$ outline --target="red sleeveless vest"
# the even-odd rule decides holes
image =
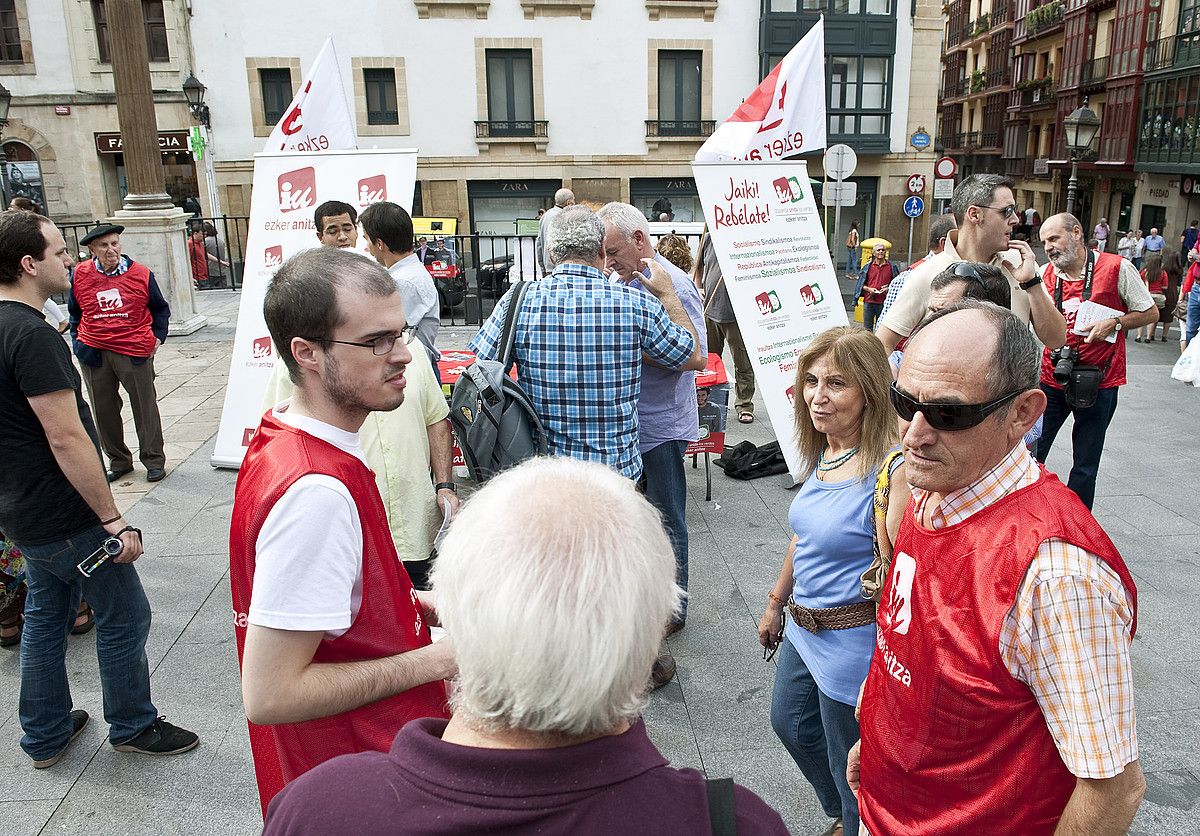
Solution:
[[[307,474],[324,474],[340,480],[347,488],[356,504],[363,532],[362,598],[359,610],[349,630],[335,639],[325,638],[318,647],[313,662],[330,663],[382,658],[429,645],[430,634],[408,575],[399,561],[373,474],[360,460],[317,438],[277,421],[268,411],[249,444],[236,484],[230,539],[231,590],[239,665],[242,659],[254,576],[256,539],[271,509],[296,480]],[[435,681],[339,715],[302,722],[264,726],[248,723],[263,812],[283,785],[321,763],[339,755],[371,750],[388,751],[398,730],[410,720],[421,717],[449,718],[445,686]],[[320,559],[319,544],[297,544],[296,548],[313,548],[313,559]]]
[[[971,833],[1027,835],[1052,833],[1077,782],[1060,757],[1030,687],[1012,677],[998,652],[1001,626],[1041,542],[1057,537],[1097,555],[1118,574],[1131,596],[1136,626],[1136,587],[1115,546],[1072,491],[1043,469],[1037,482],[1011,494],[960,523],[938,530],[923,529],[914,518],[914,502],[907,509],[895,546],[895,556],[879,609],[877,643],[862,700],[860,817],[874,836]]]
[[[1124,332],[1118,334],[1115,343],[1105,341],[1089,344],[1085,342],[1085,337],[1073,333],[1078,304],[1068,302],[1082,300],[1084,281],[1063,282],[1062,299],[1067,328],[1066,344],[1080,352],[1079,363],[1108,369],[1100,382],[1103,389],[1126,384],[1126,338]],[[1110,253],[1097,255],[1094,269],[1091,301],[1125,312],[1128,308],[1118,293],[1118,278],[1123,257]],[[1044,348],[1041,381],[1050,386],[1061,389],[1060,385],[1054,380],[1050,349]],[[1056,278],[1053,265],[1049,263],[1044,270],[1043,281],[1048,293],[1054,299]]]
[[[100,271],[92,259],[76,265],[73,275],[73,292],[81,310],[81,317],[78,329],[78,339],[91,348],[110,351],[132,357],[148,357],[155,349],[156,339],[151,329],[152,317],[149,308],[149,282],[151,273],[147,267],[133,261],[128,270],[119,276],[109,276]]]

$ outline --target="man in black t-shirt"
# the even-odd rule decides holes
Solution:
[[[0,527],[23,552],[29,593],[21,651],[20,719],[24,733],[20,744],[38,769],[55,765],[89,720],[86,711],[72,709],[65,662],[65,639],[83,593],[96,611],[97,652],[110,740],[116,750],[149,754],[173,754],[195,748],[198,736],[164,721],[151,701],[148,665],[144,649],[150,623],[150,608],[133,563],[142,553],[141,533],[128,525],[115,503],[104,472],[92,416],[81,396],[81,381],[64,340],[40,313],[50,294],[69,290],[71,260],[61,232],[47,218],[28,212],[0,212],[0,462]],[[110,541],[116,553],[85,577],[78,566]]]

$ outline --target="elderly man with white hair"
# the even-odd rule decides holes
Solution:
[[[752,792],[722,780],[707,785],[699,771],[672,768],[648,737],[639,714],[645,704],[648,674],[658,648],[657,631],[681,602],[666,537],[653,507],[627,481],[605,467],[566,459],[536,459],[494,478],[466,504],[443,543],[433,576],[440,618],[455,645],[458,667],[451,720],[418,719],[402,728],[389,752],[346,756],[329,761],[288,785],[270,806],[264,831],[267,836],[321,834],[445,833],[708,834],[713,813],[722,811],[741,834],[786,834],[781,817]],[[706,800],[720,786],[724,804]],[[551,628],[569,622],[568,631]]]
[[[554,266],[553,262],[546,259],[546,246],[548,242],[548,231],[554,218],[566,208],[575,204],[575,195],[569,188],[561,188],[555,193],[554,206],[544,212],[539,220],[539,228],[535,244],[537,261],[543,275],[551,271]]]
[[[663,516],[676,559],[678,584],[686,591],[688,584],[688,536],[685,513],[687,494],[684,455],[688,442],[698,440],[699,426],[694,371],[663,368],[650,358],[643,369],[639,403],[639,447],[644,465],[641,483],[646,495]],[[606,267],[624,284],[641,292],[649,292],[644,283],[653,261],[669,274],[675,290],[697,333],[703,358],[707,361],[707,331],[699,292],[691,277],[657,252],[651,241],[647,221],[641,211],[629,204],[613,202],[603,207],[598,214],[605,226]],[[679,614],[668,627],[668,635],[682,629],[687,613],[686,601]]]

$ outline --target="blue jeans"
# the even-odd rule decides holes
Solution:
[[[863,323],[866,330],[873,333],[879,318],[881,317],[883,306],[883,301],[875,302],[868,302],[864,301],[863,312]],[[876,297],[882,300],[883,297]]]
[[[642,453],[643,471],[641,483],[645,496],[659,511],[674,552],[676,563],[677,584],[686,591],[688,586],[688,534],[686,524],[686,508],[687,492],[684,462],[685,441],[669,441]],[[681,623],[687,619],[687,600],[685,596],[677,622]]]
[[[847,247],[847,256],[846,273],[851,274],[849,273],[857,274],[859,271],[857,254],[859,248]]]
[[[110,727],[109,741],[120,744],[138,735],[156,721],[157,710],[150,698],[150,680],[145,645],[151,621],[151,609],[133,564],[107,562],[86,579],[76,569],[79,562],[98,548],[108,535],[99,525],[71,538],[46,545],[18,545],[24,555],[28,592],[21,648],[21,679],[19,717],[24,733],[20,745],[33,760],[45,760],[60,751],[69,739],[73,729],[69,715],[72,705],[65,660],[67,637],[83,595],[96,613],[96,644],[105,718]]]
[[[1107,429],[1115,412],[1119,387],[1100,388],[1095,404],[1085,409],[1074,409],[1068,406],[1063,391],[1042,383],[1041,388],[1047,396],[1042,435],[1037,443],[1037,461],[1044,463],[1059,431],[1069,415],[1075,415],[1072,433],[1073,459],[1067,486],[1076,493],[1090,511],[1093,505],[1096,481]]]
[[[1186,298],[1187,300],[1187,314],[1184,340],[1185,344],[1190,342],[1200,330],[1200,283],[1197,283],[1191,290]]]
[[[845,836],[857,836],[859,829],[858,803],[846,780],[847,753],[859,739],[859,726],[854,717],[854,707],[832,699],[821,693],[805,663],[791,642],[784,636],[777,655],[777,667],[771,707],[772,727],[814,790],[826,816],[843,819]]]

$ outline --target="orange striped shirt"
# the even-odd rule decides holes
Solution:
[[[1032,690],[1065,765],[1078,778],[1110,778],[1138,758],[1130,649],[1133,611],[1127,590],[1116,573],[1094,554],[1054,537],[1041,544],[1019,588],[1014,605],[1005,618],[999,638],[999,652],[1009,672]],[[926,491],[913,488],[914,514],[935,530],[961,522],[1014,491],[1034,483],[1039,475],[1038,465],[1022,443],[1017,445],[1001,462],[974,484],[949,494],[925,518]]]

